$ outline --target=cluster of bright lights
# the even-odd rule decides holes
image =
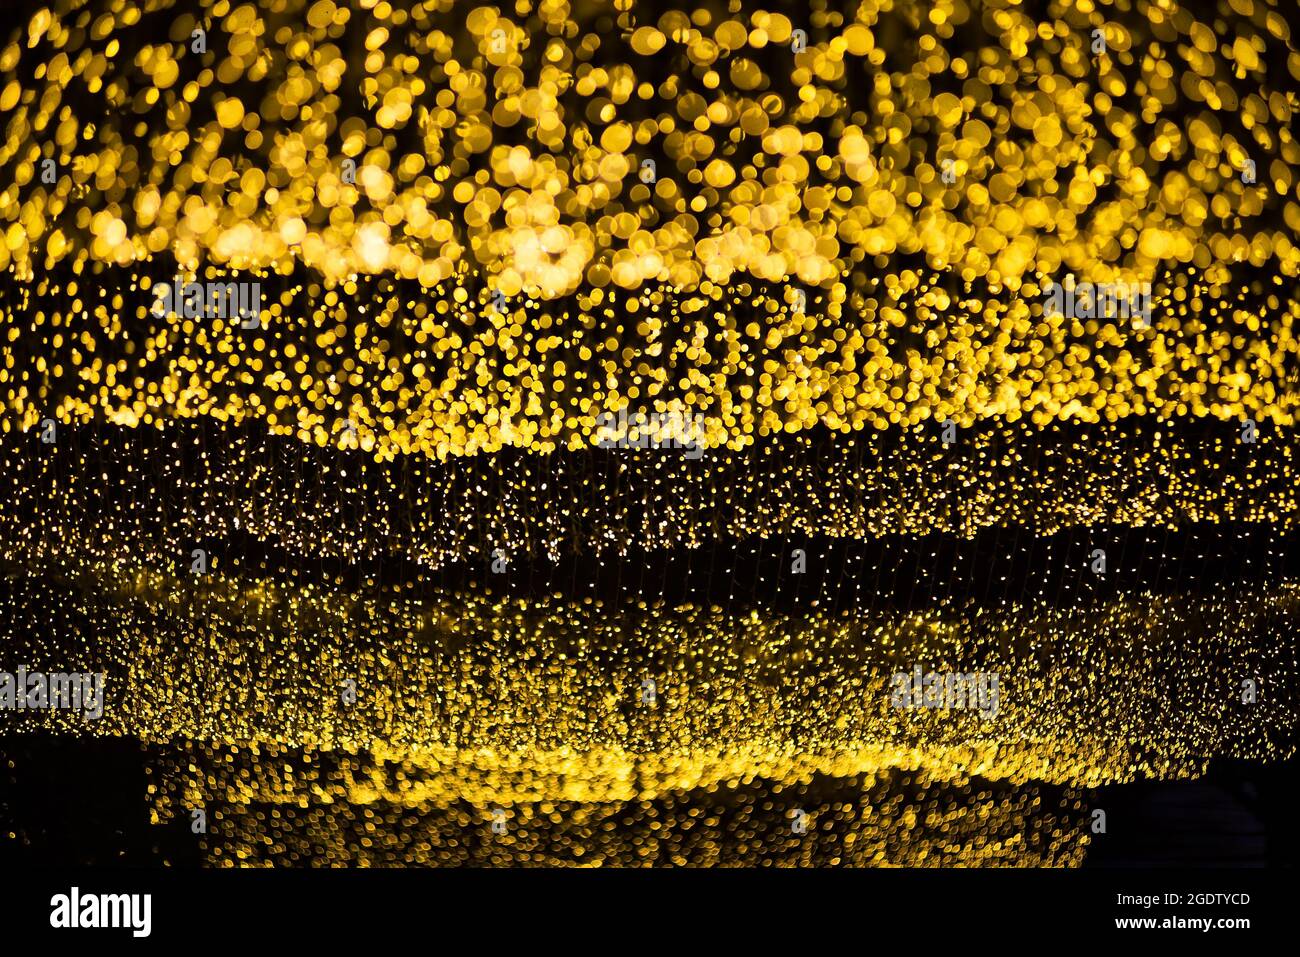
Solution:
[[[740,451],[715,450],[691,460],[680,450],[607,450],[549,455],[481,456],[444,461],[414,455],[381,464],[354,450],[319,449],[290,437],[261,436],[229,427],[194,425],[127,431],[57,427],[54,444],[41,444],[40,431],[0,437],[0,557],[142,564],[164,569],[188,567],[192,548],[245,536],[298,562],[407,560],[428,571],[456,566],[485,567],[497,550],[511,562],[699,546],[750,538],[818,536],[846,539],[942,533],[971,537],[987,528],[1026,527],[1041,535],[1094,526],[1213,528],[1235,522],[1273,529],[1277,542],[1300,521],[1300,454],[1293,431],[1260,428],[1253,443],[1243,441],[1240,424],[1212,423],[1198,432],[1161,423],[1131,421],[1086,429],[986,423],[956,432],[949,446],[937,425],[899,434],[867,433],[845,438],[792,436]],[[221,567],[255,575],[270,570],[234,557]]]
[[[1102,0],[814,0],[782,13],[731,0],[464,3],[448,0],[51,0],[0,45],[0,664],[109,674],[104,718],[44,710],[0,715],[0,730],[135,739],[147,745],[156,821],[210,809],[207,861],[217,864],[1080,864],[1088,841],[1086,789],[1144,778],[1194,778],[1216,757],[1268,763],[1295,752],[1298,586],[1278,579],[1299,514],[1300,147],[1293,134],[1300,60],[1282,0]],[[953,569],[948,591],[918,610],[849,561],[790,572],[825,579],[802,597],[759,577],[741,598],[662,600],[628,554],[722,552],[742,541],[974,540],[987,528],[1070,535],[1083,528],[1140,535],[1242,534],[1266,547],[1236,561],[1234,586],[1195,578],[1148,590],[1117,560],[1091,601],[1070,590],[977,597]],[[999,675],[997,713],[891,707],[889,676],[913,668]],[[699,421],[702,451],[597,449],[602,416],[622,409]],[[611,564],[638,581],[597,600],[580,581],[545,597],[471,588],[491,573],[563,560],[596,578]],[[1152,285],[1152,310],[1140,320],[1047,309],[1045,292],[1066,281]],[[155,307],[175,281],[259,284],[256,314],[236,317]]]
[[[497,601],[465,594],[420,597],[401,589],[345,593],[215,577],[198,583],[132,569],[47,570],[8,589],[0,611],[26,662],[109,672],[105,716],[94,724],[73,713],[29,712],[19,717],[28,726],[148,742],[158,821],[204,808],[215,832],[202,840],[213,863],[635,863],[1070,864],[1080,861],[1089,837],[1082,788],[1132,779],[1195,776],[1213,756],[1273,760],[1287,756],[1294,720],[1296,589],[1287,586],[1256,597],[1137,595],[1089,608],[972,608],[960,613],[783,614],[688,607],[617,609],[589,603]],[[889,701],[888,676],[916,663],[935,671],[980,669],[1000,675],[998,712],[899,710]],[[812,821],[806,836],[790,829],[796,810]],[[657,680],[653,702],[644,697],[645,679]],[[1246,677],[1258,695],[1245,701]],[[63,582],[53,597],[43,582]]]
[[[0,55],[0,181],[1,267],[11,279],[0,313],[10,352],[0,373],[0,394],[14,422],[100,417],[128,425],[194,415],[247,419],[320,443],[355,441],[378,457],[591,445],[599,413],[623,408],[704,413],[708,445],[737,444],[819,423],[842,430],[990,416],[1111,420],[1138,413],[1294,420],[1299,147],[1290,128],[1297,95],[1276,80],[1300,75],[1300,56],[1273,2],[1220,3],[1233,31],[1177,5],[1049,4],[1041,21],[1013,2],[809,4],[804,22],[723,2],[655,12],[650,4],[515,4],[514,11],[452,3],[272,4],[205,0],[193,14],[156,1],[64,2],[35,14]],[[255,331],[219,319],[153,318],[154,284],[212,272],[260,282],[270,293]],[[1042,289],[1068,275],[1094,282],[1155,282],[1151,323],[1045,314]]]
[[[851,778],[717,788],[624,803],[582,803],[572,800],[538,801],[502,808],[415,806],[400,802],[353,803],[341,799],[309,804],[268,796],[225,803],[226,795],[193,773],[193,766],[223,766],[246,758],[217,748],[170,757],[157,776],[160,788],[176,787],[191,805],[203,802],[214,808],[210,833],[201,839],[208,863],[215,866],[797,866],[983,866],[1078,867],[1090,842],[1087,805],[1076,789],[933,780],[923,773],[862,774]],[[794,830],[801,819],[806,833]]]
[[[137,569],[33,569],[65,586],[54,596],[37,579],[14,582],[4,600],[5,627],[31,666],[108,672],[110,689],[103,719],[89,724],[76,712],[29,712],[20,716],[31,724],[159,742],[194,741],[239,747],[332,751],[349,794],[443,804],[460,798],[476,805],[544,799],[627,800],[759,777],[779,781],[901,768],[948,776],[1085,785],[1196,773],[1212,755],[1269,760],[1289,753],[1284,734],[1294,723],[1295,588],[1281,585],[1259,596],[1134,594],[1092,606],[955,608],[918,612],[858,610],[843,614],[634,604],[621,609],[590,600],[522,600],[393,588],[354,592],[217,576],[198,581]],[[911,710],[891,704],[890,677],[918,666],[925,671],[997,674],[1002,691],[993,710]],[[246,789],[312,794],[312,775],[294,772],[291,779]],[[653,703],[644,699],[645,680],[654,682]]]

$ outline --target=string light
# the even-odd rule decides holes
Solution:
[[[1197,778],[1219,757],[1269,763],[1293,756],[1297,667],[1287,534],[1296,528],[1300,152],[1293,131],[1300,52],[1276,0],[1219,0],[1208,13],[1177,2],[810,1],[787,15],[732,1],[463,4],[454,0],[52,0],[0,43],[0,619],[7,662],[109,674],[103,719],[52,709],[3,715],[6,731],[136,739],[146,748],[155,823],[205,808],[221,826],[199,838],[208,864],[1082,864],[1094,790],[1107,784]],[[942,566],[943,541],[974,541],[990,531],[1036,538],[1061,562],[1081,536],[1181,536],[1202,566],[1221,561],[1235,535],[1263,545],[1217,580],[1206,571],[1149,589],[1116,550],[1056,592],[996,569],[983,596]],[[997,675],[1005,694],[995,713],[891,707],[889,679],[913,667]],[[602,421],[629,410],[700,425],[691,450],[603,448]],[[865,560],[865,544],[900,535],[919,572],[910,594]],[[1149,316],[1080,307],[1086,286],[1150,289]],[[685,599],[646,572],[656,551],[691,564]],[[528,586],[537,568],[564,561],[585,573],[551,595]],[[795,538],[812,570],[784,573]]]

